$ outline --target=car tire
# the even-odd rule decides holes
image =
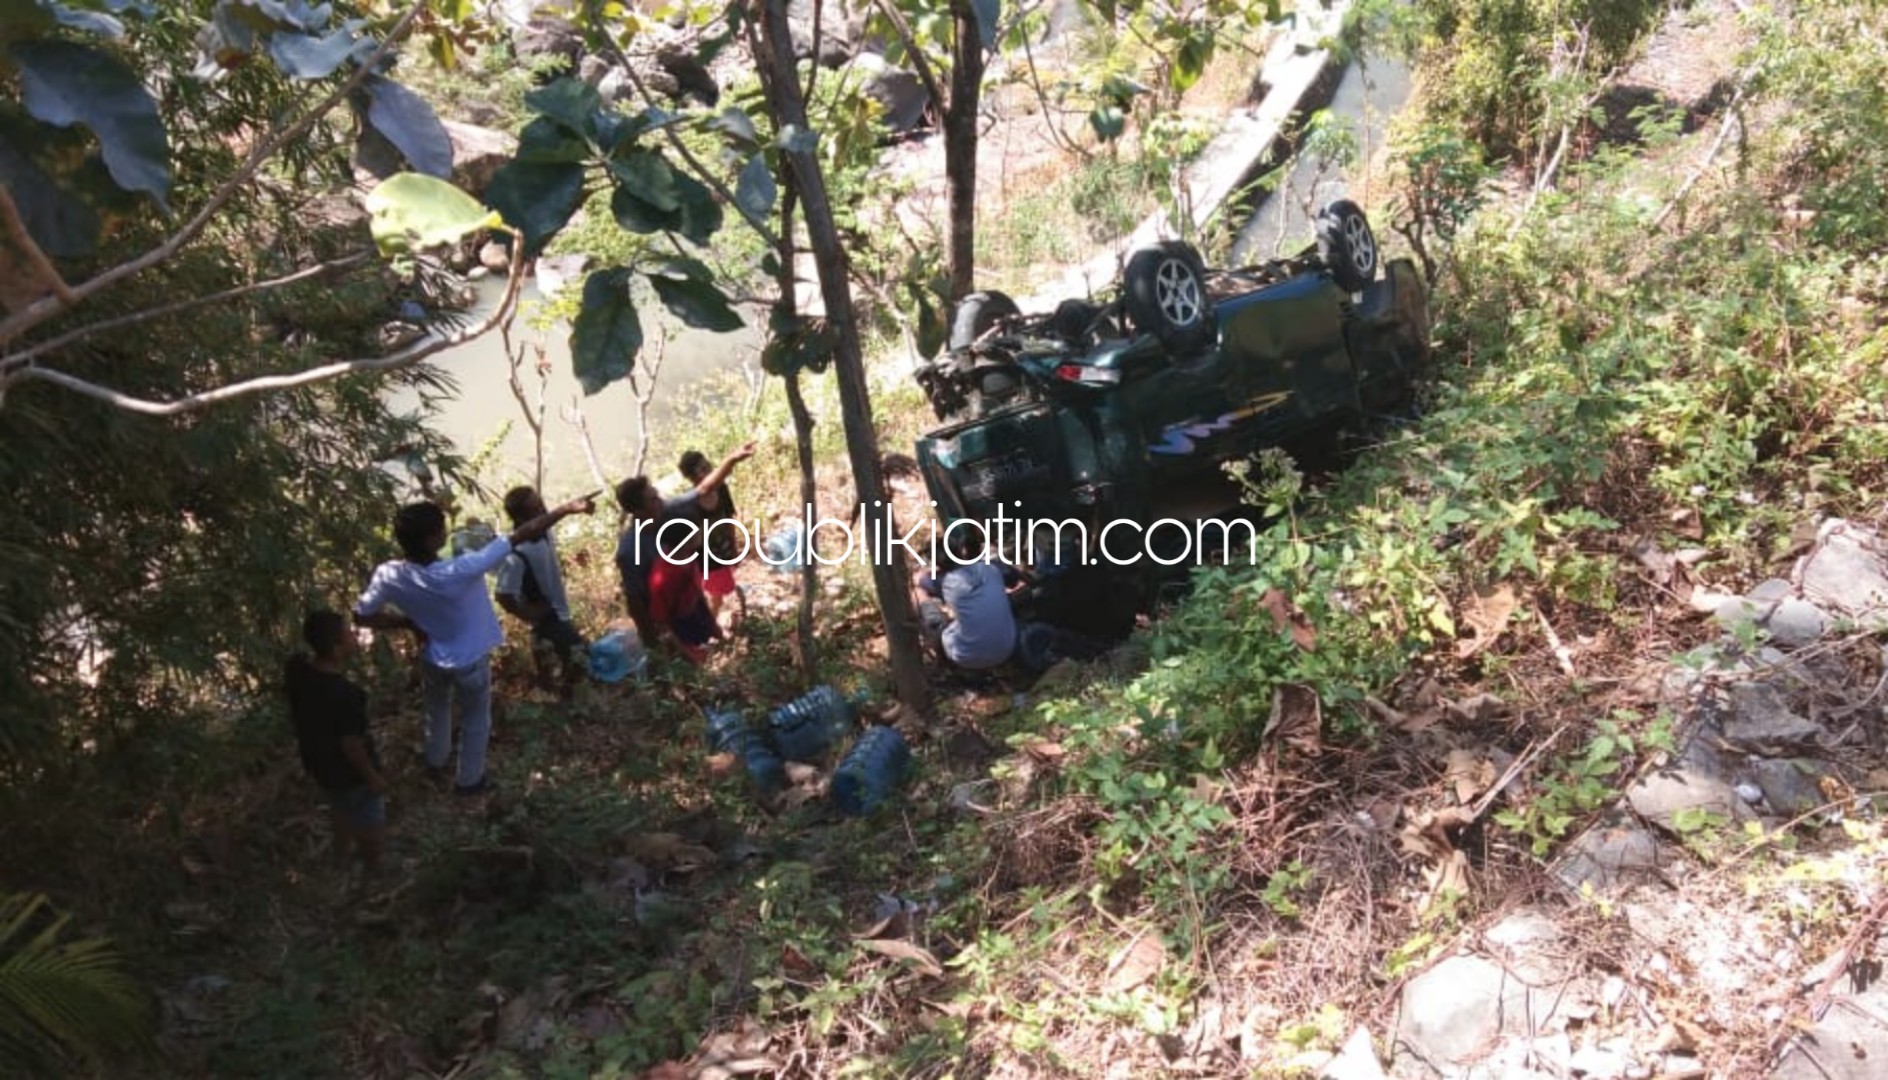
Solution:
[[[994,290],[969,294],[960,301],[953,316],[948,343],[949,350],[955,351],[970,347],[1001,319],[1017,316],[1020,312],[1014,301],[1004,293]]]
[[[1350,200],[1336,200],[1327,205],[1319,215],[1316,226],[1319,255],[1340,288],[1349,293],[1361,292],[1374,281],[1379,267],[1379,250],[1374,233],[1363,211]]]
[[[1211,302],[1206,293],[1204,266],[1199,254],[1189,243],[1170,241],[1136,251],[1123,269],[1127,317],[1135,330],[1155,335],[1170,353],[1186,355],[1210,344],[1214,331]]]

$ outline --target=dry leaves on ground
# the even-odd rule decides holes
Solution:
[[[1471,632],[1471,637],[1457,641],[1455,651],[1458,659],[1469,659],[1495,643],[1504,631],[1517,603],[1512,587],[1505,581],[1494,585],[1478,588],[1463,604],[1460,611],[1461,620]]]

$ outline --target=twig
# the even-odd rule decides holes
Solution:
[[[1726,108],[1725,115],[1714,140],[1702,161],[1691,171],[1671,198],[1654,218],[1651,224],[1651,229],[1658,229],[1670,215],[1680,206],[1715,160],[1734,126],[1742,124],[1738,108],[1751,81],[1748,71],[1739,77],[1736,89]]]
[[[171,303],[83,326],[0,359],[0,376],[36,357],[62,348],[81,338],[251,294],[294,284],[356,267],[374,257],[372,251],[363,251],[285,275]],[[0,189],[0,199],[6,196],[4,189]]]
[[[1564,723],[1543,740],[1535,744],[1514,760],[1499,779],[1471,808],[1471,820],[1478,820],[1491,804],[1520,773],[1559,739],[1568,729],[1568,725]]]
[[[1545,615],[1537,609],[1536,616],[1546,636],[1553,654],[1564,674],[1569,678],[1576,678],[1576,672],[1572,663],[1570,650],[1566,648]]]
[[[196,412],[221,403],[261,393],[294,388],[360,372],[397,370],[483,335],[503,322],[516,304],[523,283],[523,244],[514,243],[506,291],[497,308],[484,321],[450,336],[429,339],[385,357],[340,361],[289,374],[257,377],[168,401],[138,398],[57,370],[28,364],[0,380],[0,392],[16,383],[34,380],[48,382],[128,411],[152,416],[169,417]]]
[[[587,418],[581,408],[579,396],[573,395],[571,402],[561,412],[561,417],[575,429],[579,437],[579,442],[594,480],[600,487],[609,487],[607,476],[598,456],[588,427]]]
[[[70,289],[69,293],[41,299],[0,322],[0,343],[8,342],[105,289],[172,258],[200,234],[243,185],[252,179],[266,160],[310,130],[316,122],[357,89],[403,37],[427,5],[423,0],[410,6],[370,55],[360,62],[351,76],[298,120],[257,145],[192,218],[169,239],[142,255],[117,265]],[[124,396],[108,391],[99,395],[107,400]],[[89,390],[73,387],[83,393],[104,389],[92,386]],[[83,380],[70,380],[85,386]]]

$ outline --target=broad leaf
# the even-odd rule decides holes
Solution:
[[[707,123],[708,129],[721,133],[739,150],[751,152],[759,148],[758,134],[753,120],[741,109],[729,107]]]
[[[613,191],[611,202],[612,213],[619,226],[630,232],[644,235],[679,227],[681,215],[676,211],[663,211],[642,200],[629,185],[618,184]]]
[[[702,282],[712,282],[715,274],[710,267],[698,258],[686,256],[675,256],[653,260],[639,268],[647,275]]]
[[[416,173],[401,173],[376,186],[366,197],[373,236],[383,253],[428,247],[439,244],[454,242],[478,230],[500,226],[499,215],[450,183]]]
[[[643,333],[629,288],[630,272],[626,269],[616,268],[590,273],[584,284],[581,308],[573,323],[570,345],[574,372],[586,395],[595,394],[611,383],[628,376],[643,341]]]
[[[1174,90],[1183,93],[1199,80],[1211,55],[1213,40],[1210,33],[1190,34],[1183,43],[1175,56],[1171,77]]]
[[[507,223],[520,231],[525,241],[527,254],[534,255],[565,226],[580,204],[583,195],[584,169],[580,164],[539,164],[513,161],[503,166],[495,173],[484,194],[487,204],[500,212]]]
[[[371,126],[363,124],[359,128],[354,151],[354,166],[379,179],[386,179],[406,170],[406,163],[403,156],[395,146]]]
[[[750,159],[739,175],[734,195],[736,203],[752,217],[764,217],[772,210],[777,194],[776,183],[763,155],[757,153]]]
[[[324,37],[292,32],[279,32],[272,36],[269,45],[270,56],[281,71],[292,78],[310,80],[325,78],[339,68],[353,52],[358,38],[351,28],[343,27]]]
[[[549,84],[525,94],[524,104],[532,111],[555,121],[574,133],[587,137],[595,131],[594,117],[601,106],[601,98],[596,88],[578,79],[562,77]]]
[[[527,123],[520,131],[518,149],[514,160],[535,163],[570,163],[584,161],[589,155],[589,147],[582,137],[570,131],[559,123],[546,117],[538,117]]]
[[[693,177],[678,173],[676,179],[680,203],[680,222],[678,231],[693,243],[705,245],[722,224],[723,212],[712,191]]]
[[[1089,116],[1089,121],[1098,138],[1104,142],[1109,142],[1119,137],[1125,131],[1126,115],[1120,108],[1113,106],[1103,106],[1092,111]]]
[[[154,101],[131,69],[106,51],[67,41],[47,39],[15,43],[9,51],[19,74],[21,98],[28,112],[39,120],[61,127],[83,124],[96,136],[105,162],[115,182],[125,190],[145,192],[167,210],[169,175],[167,136]]]
[[[93,208],[57,182],[26,156],[15,151],[4,138],[0,138],[0,184],[11,193],[27,232],[45,253],[55,258],[83,257],[92,253],[99,235],[100,220]]]
[[[610,169],[620,185],[630,188],[640,200],[662,212],[670,212],[680,209],[677,173],[661,155],[649,150],[633,150],[610,161]]]
[[[732,308],[724,294],[712,283],[651,275],[649,279],[657,294],[668,310],[688,326],[718,332],[726,332],[742,328],[746,324]]]
[[[790,124],[781,129],[776,140],[776,145],[790,153],[801,154],[811,153],[818,148],[818,136],[813,132],[805,128]]]
[[[451,141],[443,124],[426,101],[402,85],[380,77],[367,79],[365,86],[370,97],[366,121],[398,149],[415,171],[443,179],[451,175],[453,156]]]

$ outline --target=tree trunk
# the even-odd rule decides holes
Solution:
[[[986,52],[972,0],[951,0],[953,30],[950,98],[942,113],[949,214],[949,298],[954,304],[974,289],[978,126],[981,82],[984,73]]]
[[[841,410],[856,493],[868,535],[857,540],[866,543],[891,534],[891,511],[884,494],[876,435],[858,331],[850,296],[847,254],[839,242],[822,171],[810,147],[798,146],[780,150],[791,172],[806,221],[809,245],[817,261],[823,302],[834,337],[834,367],[841,398]],[[915,621],[902,564],[883,552],[867,550],[879,602],[897,697],[911,708],[928,707],[929,695]],[[762,0],[762,54],[754,58],[779,129],[810,130],[796,77],[785,0]]]
[[[813,612],[819,586],[817,561],[809,557],[804,559],[800,569],[801,587],[796,624],[796,655],[806,683],[810,687],[818,678],[818,650],[814,632]],[[801,500],[804,506],[815,506],[817,496],[812,443],[813,421],[800,390],[800,372],[794,371],[784,377],[786,396],[793,422],[801,481]],[[804,538],[810,552],[811,536]]]

